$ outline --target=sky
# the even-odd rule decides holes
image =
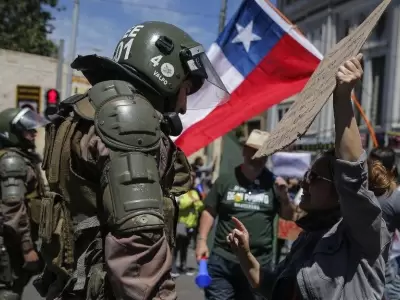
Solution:
[[[208,48],[218,35],[218,25],[221,0],[80,0],[80,11],[76,55],[80,55],[96,53],[100,55],[111,57],[119,40],[130,27],[145,21],[162,21],[174,24],[186,31],[196,40]],[[65,39],[65,57],[70,58],[69,47],[72,30],[73,0],[59,0],[59,4],[66,8],[61,11],[51,10],[55,19],[52,23],[55,30],[48,36],[58,44],[60,39]],[[236,11],[242,0],[228,0],[227,22]]]

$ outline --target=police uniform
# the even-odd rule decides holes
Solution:
[[[182,126],[177,110],[179,97],[184,83],[191,82],[186,94],[193,94],[203,86],[204,80],[215,81],[225,89],[208,60],[203,47],[183,31],[172,25],[160,22],[147,22],[130,28],[118,44],[112,60],[94,55],[79,57],[72,63],[72,67],[81,71],[93,86],[86,94],[73,96],[62,102],[58,115],[46,129],[46,143],[43,167],[46,172],[51,192],[47,202],[42,205],[42,224],[39,230],[43,239],[42,254],[48,266],[37,283],[42,295],[47,295],[47,299],[102,299],[176,299],[175,285],[170,276],[172,261],[171,250],[174,245],[177,212],[176,197],[188,191],[191,185],[190,167],[183,152],[175,146],[169,136],[181,134]]]
[[[1,211],[0,230],[0,271],[0,299],[9,300],[20,299],[24,288],[33,274],[39,270],[40,261],[25,261],[25,256],[32,251],[35,251],[35,243],[37,239],[37,229],[39,224],[41,200],[44,195],[44,186],[39,165],[41,160],[35,151],[34,138],[36,128],[46,125],[47,121],[29,109],[10,108],[0,112],[0,190],[1,194],[0,207]],[[23,134],[31,131],[32,140],[28,140]]]

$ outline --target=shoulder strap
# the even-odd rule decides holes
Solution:
[[[60,105],[60,110],[66,111],[70,111],[72,107],[73,110],[80,118],[91,121],[94,119],[95,111],[94,107],[91,103],[87,91],[87,93],[74,95],[70,97],[63,101]]]
[[[6,148],[0,149],[0,160],[2,156],[10,152],[12,152],[17,154],[23,157],[24,158],[29,158],[29,157],[25,152],[20,150],[20,149],[12,147],[10,148]]]
[[[66,99],[60,103],[60,110],[57,116],[62,117],[57,120],[53,120],[51,124],[47,125],[46,130],[45,153],[42,168],[46,170],[49,185],[53,189],[58,185],[60,177],[60,166],[62,153],[65,152],[63,148],[66,142],[72,135],[74,129],[70,130],[73,123],[78,122],[70,112],[75,111],[75,105],[87,97],[87,93],[84,94],[76,94]]]
[[[95,109],[90,100],[89,96],[87,95],[79,101],[78,101],[73,105],[74,111],[79,117],[86,120],[93,121],[94,119],[95,113]]]
[[[6,149],[0,149],[0,158],[8,152],[8,150]]]
[[[73,109],[75,104],[86,97],[87,95],[87,93],[83,94],[77,94],[67,98],[61,102],[59,106],[59,110],[55,118],[56,119],[60,117],[64,117],[65,118]]]
[[[73,116],[68,116],[61,124],[56,131],[52,145],[51,153],[49,153],[49,159],[47,168],[48,172],[47,176],[48,178],[48,182],[51,187],[59,183],[60,175],[60,169],[61,155],[63,152],[63,146],[69,135],[70,129],[72,124]]]
[[[87,93],[83,94],[77,94],[69,97],[64,100],[60,103],[60,107],[67,106],[71,106],[75,104],[82,99],[87,96]]]

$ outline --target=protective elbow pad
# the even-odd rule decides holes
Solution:
[[[0,183],[1,197],[2,201],[23,201],[25,194],[25,182],[28,170],[26,163],[23,157],[16,153],[12,152],[8,152],[1,157],[0,162]]]
[[[104,205],[109,208],[112,217],[109,221],[112,228],[121,233],[126,232],[132,232],[141,229],[162,228],[164,224],[162,201],[162,192],[159,180],[157,164],[153,156],[145,153],[138,152],[120,153],[112,153],[105,175],[107,179],[108,185],[104,191],[103,198]]]

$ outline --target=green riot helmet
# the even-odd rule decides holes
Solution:
[[[28,108],[8,108],[0,113],[0,146],[8,147],[35,148],[34,140],[26,139],[25,133],[31,131],[36,131],[36,129],[45,126],[50,122],[35,112]]]
[[[216,92],[213,97],[227,98],[228,93],[223,83],[211,64],[202,45],[191,38],[187,33],[175,26],[167,23],[154,21],[143,23],[132,27],[125,33],[115,49],[112,61],[94,56],[78,57],[71,67],[81,70],[91,84],[96,83],[100,80],[125,79],[128,74],[132,83],[150,100],[155,108],[161,112],[174,112],[179,92],[185,80],[190,80],[191,89],[187,92],[188,96],[198,91],[206,81],[214,87]],[[137,84],[138,82],[145,88],[141,89]],[[99,65],[102,69],[99,73]],[[106,73],[109,75],[99,76]],[[89,68],[92,72],[87,72]],[[150,91],[152,95],[148,96]]]

